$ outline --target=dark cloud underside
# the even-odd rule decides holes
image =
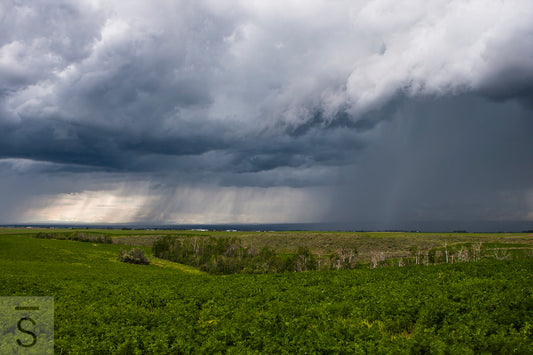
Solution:
[[[267,203],[291,205],[281,195],[301,193],[302,201],[316,201],[322,212],[308,215],[321,219],[374,220],[384,225],[403,220],[455,219],[533,220],[532,140],[533,126],[533,7],[530,1],[477,1],[442,0],[401,2],[389,0],[349,1],[237,1],[227,4],[215,1],[108,2],[55,0],[44,2],[13,2],[0,5],[0,167],[0,190],[6,197],[0,206],[4,223],[18,218],[35,199],[44,209],[52,197],[79,193],[89,199],[99,200],[95,191],[115,191],[118,202],[144,185],[139,209],[128,217],[163,222],[187,211],[187,204],[199,211],[200,189],[217,194],[220,208],[209,210],[222,216],[226,201],[230,200],[233,207],[224,213],[246,219],[245,199],[256,199],[253,209],[274,215]],[[305,218],[303,210],[293,216]]]

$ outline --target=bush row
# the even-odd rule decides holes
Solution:
[[[112,244],[113,242],[112,238],[108,235],[97,233],[91,233],[76,231],[72,232],[40,232],[33,236],[37,238],[49,239],[70,240],[86,242],[101,243],[108,244]]]
[[[324,269],[354,268],[358,265],[355,261],[356,249],[345,250],[329,255],[327,259],[320,259],[317,254],[312,253],[308,247],[302,246],[298,247],[296,253],[284,254],[277,253],[273,248],[266,246],[258,249],[245,245],[240,238],[232,237],[197,237],[182,239],[174,237],[164,237],[154,242],[153,247],[153,253],[156,257],[197,267],[204,271],[215,274],[255,273],[297,272]]]

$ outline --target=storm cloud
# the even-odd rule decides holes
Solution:
[[[208,1],[83,1],[11,2],[0,5],[0,190],[4,197],[0,205],[1,223],[34,221],[196,223],[227,222],[376,221],[377,229],[407,220],[506,220],[533,221],[533,147],[530,136],[533,131],[533,7],[530,1],[389,1]],[[106,197],[114,207],[100,203]],[[76,204],[76,213],[64,214]]]

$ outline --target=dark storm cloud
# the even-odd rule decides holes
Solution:
[[[341,171],[341,208],[375,215],[385,203],[389,220],[417,215],[425,196],[433,196],[427,207],[436,216],[451,216],[452,210],[444,205],[449,196],[467,196],[480,216],[492,215],[480,207],[485,198],[497,201],[496,195],[512,196],[515,216],[523,208],[533,213],[533,207],[524,202],[533,186],[516,173],[532,153],[527,135],[533,104],[533,7],[529,1],[462,1],[444,0],[399,2],[391,0],[357,1],[238,1],[230,3],[185,0],[152,2],[86,1],[11,2],[0,6],[0,157],[8,168],[22,175],[51,178],[72,172],[90,182],[92,174],[121,174],[122,181],[157,181],[169,188],[198,181],[213,185],[262,187],[277,186],[307,187],[337,185],[336,174]],[[514,142],[495,148],[488,136],[500,137],[514,134]],[[457,163],[447,153],[448,141],[441,139],[441,132],[447,132],[455,145]],[[374,207],[364,210],[349,206],[351,197]],[[420,132],[416,145],[403,144],[404,136]],[[399,180],[387,176],[386,171],[401,172]],[[446,164],[459,164],[457,169],[440,169]],[[457,180],[457,191],[446,183]],[[511,185],[519,186],[514,194],[507,189]],[[465,109],[471,105],[478,107],[474,113]],[[425,171],[411,176],[406,171]],[[482,173],[485,185],[477,183]],[[425,157],[431,151],[438,158]],[[457,176],[458,169],[468,173]],[[442,158],[443,164],[431,165]]]
[[[81,60],[90,54],[92,42],[100,35],[100,27],[105,21],[104,13],[80,2],[75,4],[67,1],[30,1],[18,2],[4,2],[0,7],[2,21],[0,22],[2,57],[0,64],[0,93],[11,94],[27,86],[32,85],[41,80],[47,80],[55,77],[54,72]]]
[[[395,228],[405,222],[446,220],[451,224],[466,221],[478,221],[527,220],[532,207],[531,197],[526,193],[532,189],[533,169],[531,162],[533,142],[530,138],[533,127],[531,112],[514,103],[498,104],[470,96],[407,102],[398,109],[401,120],[396,120],[386,129],[381,132],[381,138],[370,151],[353,166],[345,169],[343,173],[331,218],[354,221],[361,225],[378,225],[382,228]]]
[[[294,134],[307,136],[290,142],[271,124],[280,111],[266,102],[246,103],[245,111],[238,116],[225,111],[242,104],[242,96],[259,96],[272,91],[256,85],[251,91],[244,86],[263,83],[266,79],[255,63],[243,63],[243,70],[248,71],[249,77],[235,77],[241,68],[230,62],[235,55],[228,43],[246,35],[246,26],[241,19],[225,18],[200,5],[184,2],[177,6],[167,5],[170,10],[189,10],[170,23],[164,17],[161,24],[148,22],[142,23],[114,17],[111,11],[88,11],[81,28],[70,31],[71,24],[88,9],[68,4],[12,6],[8,13],[24,18],[17,33],[6,37],[6,55],[10,54],[9,45],[21,46],[22,64],[27,64],[21,71],[26,77],[10,87],[12,91],[1,103],[6,114],[1,123],[5,137],[0,144],[0,155],[4,158],[20,158],[66,164],[91,166],[96,170],[107,169],[124,171],[182,169],[210,169],[203,156],[206,152],[222,152],[229,163],[224,170],[239,172],[269,170],[284,166],[295,167],[321,162],[335,164],[352,144],[339,151],[335,133],[330,138],[319,132],[307,132],[310,128],[296,128]],[[27,59],[34,56],[53,56],[56,60],[38,73],[27,69],[35,62]],[[328,128],[339,126],[362,126],[344,117],[326,123]],[[33,43],[43,41],[43,48],[34,48]],[[260,63],[266,69],[278,63]],[[192,155],[197,156],[196,160],[179,158]],[[226,95],[230,95],[228,101],[218,104],[215,100],[224,101]],[[183,167],[179,162],[193,165]],[[43,31],[31,31],[43,27]]]
[[[219,127],[215,124],[203,130],[190,128],[181,134],[155,136],[146,131],[145,135],[125,129],[121,131],[116,129],[50,120],[45,123],[31,120],[19,125],[4,127],[5,137],[0,143],[0,158],[18,158],[63,164],[65,172],[71,169],[78,170],[80,165],[97,171],[106,170],[132,172],[151,172],[188,169],[193,170],[202,169],[208,172],[256,172],[283,167],[299,167],[319,164],[334,165],[348,161],[346,155],[362,148],[362,143],[346,132],[339,130],[325,134],[319,131],[294,139],[290,139],[276,134],[249,136],[245,138],[236,136],[224,126]],[[225,166],[219,165],[224,160]],[[214,163],[211,159],[220,160]]]
[[[369,118],[365,118],[354,120],[350,117],[350,114],[343,110],[336,113],[330,117],[324,117],[324,114],[322,110],[318,109],[307,122],[297,125],[289,125],[286,130],[286,133],[293,137],[298,137],[307,134],[311,129],[327,130],[337,128],[343,128],[356,130],[361,132],[362,131],[370,130],[376,126],[379,120],[373,120]],[[381,112],[382,117],[386,117],[382,111]]]

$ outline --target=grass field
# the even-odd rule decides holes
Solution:
[[[274,354],[313,353],[424,353],[447,354],[506,353],[533,354],[533,258],[518,258],[428,266],[416,265],[406,267],[252,275],[244,274],[219,276],[207,275],[191,267],[153,258],[150,265],[135,265],[117,262],[117,254],[124,245],[32,238],[36,230],[0,229],[0,296],[27,295],[53,296],[55,301],[55,352],[59,354],[116,354],[270,353]],[[379,250],[402,254],[414,245],[423,246],[481,241],[489,247],[526,250],[532,246],[532,234],[428,234],[292,232],[255,233],[251,232],[231,232],[251,243],[268,244],[281,251],[291,251],[303,242],[316,252],[327,252],[343,246],[355,246],[363,253]],[[116,243],[139,245],[150,255],[150,235],[212,235],[214,232],[140,231],[115,231],[103,230],[90,233],[110,233]]]

